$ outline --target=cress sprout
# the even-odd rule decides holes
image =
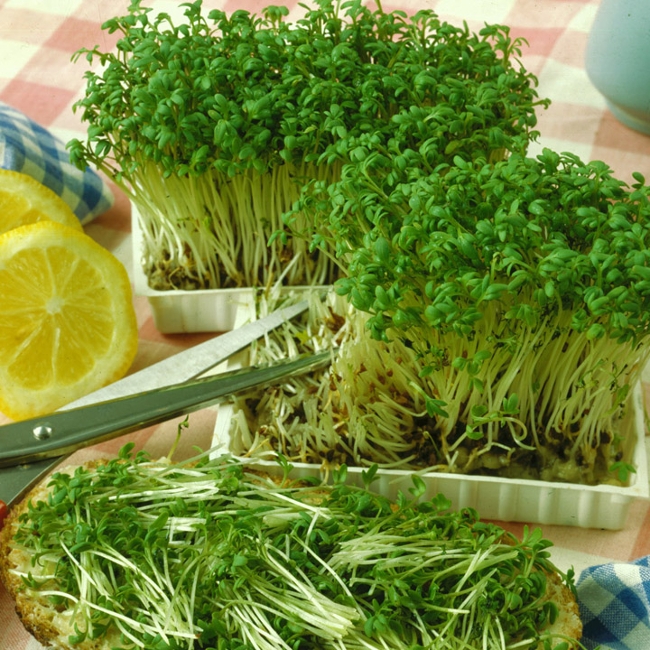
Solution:
[[[573,589],[572,575],[561,573],[549,558],[549,545],[539,530],[525,530],[521,541],[495,524],[480,521],[474,510],[453,511],[442,495],[424,499],[421,483],[415,479],[411,497],[401,496],[394,505],[384,497],[340,480],[332,488],[277,482],[224,455],[210,460],[207,453],[180,464],[152,460],[140,451],[134,458],[127,446],[116,460],[53,475],[46,500],[31,502],[13,529],[13,546],[31,558],[31,570],[19,573],[31,597],[56,606],[57,625],[67,621],[71,644],[107,639],[112,648],[158,650],[292,650],[314,648],[337,650],[407,650],[440,647],[450,650],[500,650],[581,647],[579,643],[547,630],[559,611],[546,588],[552,576]]]
[[[282,215],[292,206],[305,182],[318,178],[327,183],[339,179],[341,165],[364,154],[366,137],[379,138],[392,148],[420,150],[429,166],[456,154],[500,159],[506,151],[525,151],[528,141],[536,136],[535,106],[547,104],[536,97],[536,79],[517,61],[523,40],[510,38],[508,27],[486,26],[478,34],[441,22],[433,11],[423,10],[410,17],[402,12],[367,8],[358,0],[342,3],[318,0],[295,22],[287,22],[288,9],[269,5],[259,16],[239,9],[229,15],[217,9],[203,15],[201,0],[183,4],[185,20],[175,21],[166,13],[154,18],[139,0],[133,0],[126,15],[108,20],[102,28],[120,35],[115,52],[102,52],[98,46],[75,54],[101,66],[87,71],[85,96],[74,105],[88,125],[87,140],[69,142],[71,159],[81,167],[91,163],[114,179],[138,208],[144,240],[143,265],[152,287],[160,289],[244,286],[268,286],[280,280],[287,284],[330,284],[337,274],[330,255],[309,249],[304,239],[272,236],[282,228]]]
[[[310,308],[305,316],[292,319],[250,346],[250,364],[260,365],[299,355],[332,348],[336,350],[331,366],[323,370],[290,378],[264,390],[254,389],[238,394],[232,401],[232,417],[228,431],[230,451],[236,455],[257,458],[286,457],[290,462],[313,464],[328,473],[343,465],[414,470],[454,471],[455,467],[442,459],[429,432],[431,420],[427,414],[423,384],[418,372],[422,366],[414,350],[398,339],[388,343],[371,339],[366,330],[368,315],[351,307],[345,299],[331,292],[322,302],[318,296],[310,296]],[[261,317],[281,304],[260,295],[256,307],[256,317]]]
[[[428,415],[436,422],[431,433],[444,460],[453,459],[460,471],[496,471],[507,476],[511,467],[524,466],[544,478],[590,483],[628,478],[630,442],[622,439],[619,427],[629,401],[628,397],[648,359],[650,314],[650,190],[639,173],[629,188],[602,162],[585,163],[572,154],[558,154],[547,149],[535,159],[516,155],[495,164],[459,157],[429,173],[417,163],[403,169],[379,149],[357,163],[344,166],[342,180],[326,187],[314,182],[296,209],[313,215],[313,242],[333,244],[346,275],[336,286],[355,308],[368,314],[368,333],[378,340],[401,341],[417,353]]]

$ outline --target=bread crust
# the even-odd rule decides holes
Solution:
[[[28,511],[30,502],[46,501],[48,496],[47,479],[31,490],[22,501],[11,508],[0,531],[0,579],[14,600],[16,613],[26,629],[42,645],[59,650],[106,650],[112,647],[120,647],[119,634],[115,632],[109,636],[96,640],[87,639],[71,646],[68,637],[74,633],[74,620],[64,620],[50,605],[39,600],[38,593],[26,587],[20,577],[12,570],[25,569],[30,557],[13,544],[13,537],[18,528],[20,515]],[[545,600],[554,601],[558,608],[558,617],[546,631],[573,639],[580,640],[582,633],[582,625],[577,602],[573,593],[557,573],[548,572],[546,576],[547,580],[547,589]],[[570,650],[577,650],[581,645],[568,642]],[[83,465],[88,468],[98,465],[97,461]],[[69,473],[74,473],[75,467],[61,469]],[[542,650],[541,643],[538,650]]]
[[[31,501],[35,503],[47,498],[46,481],[32,489],[22,501],[10,509],[0,533],[0,579],[8,592],[14,600],[16,612],[26,630],[38,641],[43,645],[67,649],[71,647],[66,642],[62,646],[58,641],[60,634],[52,620],[52,608],[44,606],[30,595],[19,576],[15,575],[12,570],[24,565],[28,560],[12,543],[14,534],[17,530],[20,516],[28,510],[28,506]]]
[[[65,621],[51,605],[38,598],[38,593],[26,587],[20,577],[12,571],[16,569],[25,569],[31,558],[14,546],[13,537],[18,528],[20,516],[28,511],[29,504],[47,500],[49,477],[31,489],[21,501],[11,508],[0,531],[0,579],[14,601],[16,613],[26,630],[43,646],[57,650],[104,650],[119,645],[117,635],[113,635],[97,640],[88,640],[72,645],[69,641],[69,636],[75,633],[73,620]],[[91,461],[83,465],[88,469],[95,467],[102,461]],[[70,465],[57,471],[71,473],[77,468]]]
[[[554,573],[547,573],[547,586],[546,599],[554,602],[558,608],[558,616],[554,623],[548,628],[548,631],[555,634],[563,634],[570,638],[579,640],[582,635],[582,622],[580,618],[578,603],[573,593],[567,585],[563,583],[559,576]],[[578,646],[574,645],[569,648],[575,648]]]

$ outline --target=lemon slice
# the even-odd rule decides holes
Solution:
[[[0,169],[0,234],[16,227],[45,220],[49,220],[58,222],[80,231],[82,230],[79,221],[66,202],[54,192],[28,175],[11,170]]]
[[[0,236],[0,411],[14,420],[34,417],[56,409],[123,376],[129,368],[137,350],[137,327],[129,278],[123,265],[111,253],[82,232],[51,221],[41,222],[13,229]]]

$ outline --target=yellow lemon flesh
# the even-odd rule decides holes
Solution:
[[[0,411],[14,420],[34,417],[54,410],[123,376],[131,365],[137,349],[137,327],[129,278],[123,265],[111,253],[82,232],[51,221],[41,222],[13,229],[0,236]]]
[[[79,231],[83,230],[79,221],[68,205],[61,197],[29,175],[10,170],[0,169],[0,234],[20,226],[46,220],[55,221]]]

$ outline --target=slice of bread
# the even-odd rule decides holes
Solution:
[[[119,636],[113,631],[104,638],[96,640],[86,640],[78,644],[71,644],[69,638],[75,634],[74,625],[75,621],[69,610],[65,613],[56,609],[48,600],[32,590],[26,589],[22,579],[14,571],[39,573],[39,569],[31,566],[32,554],[13,543],[13,538],[18,527],[21,515],[28,512],[29,504],[47,500],[49,493],[46,480],[35,487],[17,504],[11,509],[0,532],[0,579],[14,600],[16,612],[27,631],[44,646],[60,650],[108,650],[114,646],[119,648]],[[53,568],[44,563],[40,568],[40,572],[44,574]],[[61,470],[72,474],[75,468],[68,467]],[[92,462],[86,466],[91,467],[97,463]]]
[[[84,627],[83,621],[76,619],[75,608],[67,605],[53,605],[48,596],[50,592],[42,593],[39,589],[27,586],[22,576],[31,574],[35,577],[53,574],[54,566],[50,563],[46,553],[37,563],[33,564],[33,553],[16,539],[16,534],[26,520],[30,520],[31,512],[30,505],[48,501],[51,491],[44,483],[31,490],[25,499],[11,510],[0,533],[0,578],[15,601],[16,612],[27,630],[44,646],[62,650],[104,650],[127,647],[116,628],[110,627],[100,638],[71,640],[78,633],[78,627]],[[573,650],[581,648],[579,641],[582,631],[578,607],[573,593],[564,576],[549,563],[538,570],[544,572],[546,580],[546,594],[543,600],[553,601],[559,613],[554,623],[546,625],[546,630],[556,637],[554,644],[566,639]],[[291,497],[312,504],[319,498],[327,499],[329,488],[323,487],[302,496],[299,488],[290,493]],[[514,544],[518,541],[505,533],[497,544]],[[328,647],[345,648],[345,645],[322,645]],[[277,479],[268,478],[269,483],[277,484]],[[75,468],[64,470],[72,474]],[[542,650],[543,646],[541,642],[536,650]],[[87,466],[92,472],[93,466]]]

